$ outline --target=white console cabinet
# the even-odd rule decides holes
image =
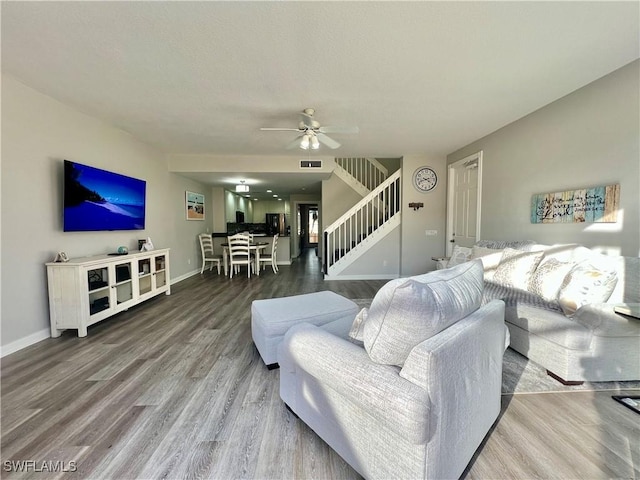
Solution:
[[[78,337],[85,337],[89,326],[161,293],[170,294],[169,275],[169,249],[159,249],[147,252],[133,253],[120,256],[103,255],[77,258],[64,263],[47,263],[51,332],[51,337],[59,337],[63,329],[78,329]]]

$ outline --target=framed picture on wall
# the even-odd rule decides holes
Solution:
[[[198,220],[203,221],[205,218],[205,197],[203,194],[186,191],[186,197],[185,201],[186,207],[186,216],[187,220]]]

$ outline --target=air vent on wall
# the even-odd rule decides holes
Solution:
[[[322,160],[300,160],[300,168],[322,168]]]

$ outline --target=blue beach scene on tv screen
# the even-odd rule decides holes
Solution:
[[[136,230],[145,228],[145,203],[146,185],[145,181],[65,160],[64,165],[64,231]]]

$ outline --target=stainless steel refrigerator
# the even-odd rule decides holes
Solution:
[[[281,236],[286,234],[286,219],[285,214],[281,213],[266,213],[266,234],[270,236],[277,234],[281,235]]]

